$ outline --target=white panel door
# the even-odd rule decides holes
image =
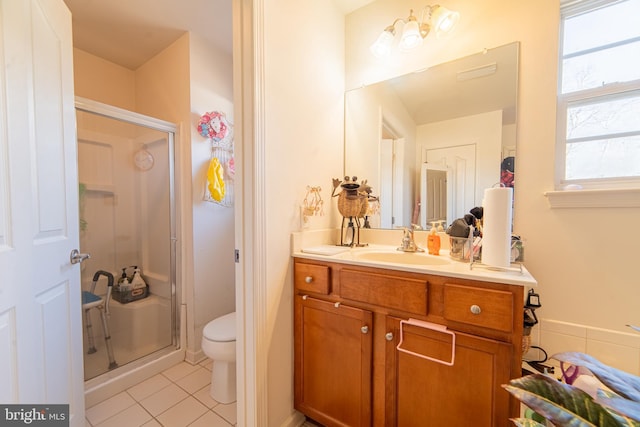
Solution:
[[[78,190],[73,86],[71,16],[62,0],[0,0],[0,273],[0,402],[28,404],[70,404],[71,426],[84,426],[84,401],[80,285],[80,266],[70,264],[70,252],[79,246]]]
[[[447,167],[451,170],[451,174],[453,182],[451,187],[452,189],[451,201],[452,217],[447,220],[451,222],[457,218],[461,218],[473,208],[481,205],[482,200],[476,200],[476,148],[475,144],[424,150],[422,161]]]

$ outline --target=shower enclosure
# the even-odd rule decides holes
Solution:
[[[88,100],[76,98],[80,208],[80,251],[91,256],[81,264],[82,290],[93,293],[94,300],[103,300],[90,305],[83,300],[84,362],[85,381],[125,368],[130,362],[174,351],[178,345],[176,273],[176,240],[174,178],[174,143],[176,130],[173,124]],[[125,283],[119,283],[124,274],[129,282],[137,266],[146,285],[133,290]],[[109,275],[114,276],[113,285],[108,293]]]

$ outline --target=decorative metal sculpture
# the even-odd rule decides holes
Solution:
[[[367,214],[370,200],[378,200],[370,195],[372,191],[366,180],[358,184],[356,176],[351,177],[345,176],[343,180],[333,178],[333,186],[332,197],[338,197],[338,210],[343,217],[341,227],[341,235],[340,246],[366,246],[360,243],[359,232],[361,227],[360,218],[365,218],[365,228],[368,223],[367,218]],[[336,191],[339,186],[343,189],[336,195]],[[345,234],[345,222],[348,218],[348,223]]]

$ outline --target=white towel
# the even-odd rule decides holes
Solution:
[[[338,254],[349,250],[349,248],[347,247],[328,245],[324,245],[320,246],[304,248],[303,247],[302,252],[311,254],[322,255],[327,255],[329,256]]]

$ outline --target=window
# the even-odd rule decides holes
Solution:
[[[576,0],[564,1],[561,7],[560,74],[558,89],[558,171],[560,186],[575,183],[587,188],[611,188],[640,187],[640,0]]]

